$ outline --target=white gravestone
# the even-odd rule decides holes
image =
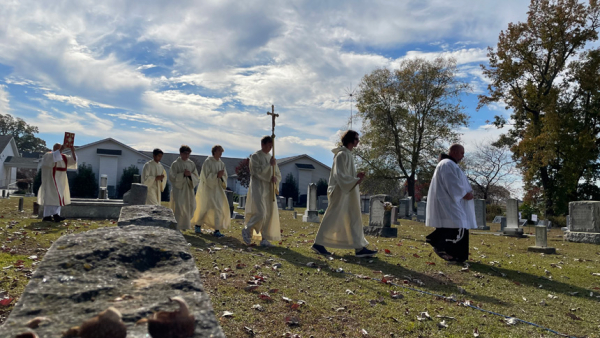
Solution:
[[[398,212],[399,208],[398,206],[394,206],[392,209],[391,218],[393,224],[398,225],[400,224],[398,220]]]
[[[384,202],[389,201],[389,195],[375,195],[371,196],[370,201],[369,225],[370,226],[383,227],[384,223]]]
[[[565,233],[565,239],[572,242],[600,244],[600,201],[578,201],[576,202],[570,202],[569,206],[568,229]]]
[[[328,205],[328,199],[327,195],[322,195],[317,197],[317,210],[321,210],[325,211],[327,209]]]
[[[309,183],[307,191],[307,208],[302,218],[302,222],[310,222],[319,223],[320,221],[318,214],[317,207],[317,185],[313,183]]]
[[[547,227],[544,225],[534,227],[536,231],[536,245],[528,247],[528,251],[533,252],[538,252],[548,254],[553,254],[557,252],[555,248],[548,247],[547,242]]]
[[[291,197],[289,197],[287,203],[287,210],[289,210],[293,211],[294,210],[293,203],[293,198]]]
[[[426,208],[427,204],[425,201],[421,201],[417,203],[417,221],[422,222],[426,222]]]
[[[518,201],[515,199],[508,199],[507,201],[506,212],[507,224],[504,230],[504,235],[511,236],[521,237],[523,234],[523,230],[519,226]]]

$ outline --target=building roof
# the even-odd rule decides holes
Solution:
[[[0,151],[4,150],[6,147],[10,142],[13,137],[12,135],[0,135]]]
[[[307,158],[324,167],[328,170],[331,170],[331,168],[317,160],[306,154],[301,154],[303,155],[299,155],[288,157],[277,159],[277,164],[280,166],[293,161],[298,160],[302,158]]]
[[[4,161],[4,165],[10,167],[26,168],[37,169],[40,159],[38,158],[14,157],[16,156],[7,156],[6,160]]]
[[[150,159],[153,159],[152,152],[148,155],[147,152],[139,151],[129,146],[114,139],[109,137],[98,141],[75,147],[76,150],[82,149],[102,143],[108,141],[115,143],[123,147],[139,154]],[[169,167],[171,167],[170,166],[172,162],[166,163],[167,162],[163,163]]]

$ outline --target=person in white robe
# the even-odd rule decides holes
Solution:
[[[201,233],[201,226],[203,225],[214,230],[213,235],[218,238],[225,236],[219,231],[228,228],[231,220],[229,204],[225,191],[228,177],[225,165],[221,159],[222,154],[225,150],[219,145],[215,145],[211,150],[212,156],[207,157],[202,166],[200,176],[200,180],[196,194],[196,209],[191,222],[196,225],[194,230],[198,233]]]
[[[261,149],[250,156],[249,164],[251,177],[247,195],[247,199],[245,209],[245,226],[242,230],[242,237],[245,243],[249,245],[253,239],[260,240],[260,245],[267,247],[275,246],[270,241],[281,241],[279,216],[277,202],[275,196],[278,192],[279,183],[281,182],[281,174],[274,157],[269,154],[273,145],[273,139],[269,136],[264,136],[261,140]]]
[[[325,247],[344,249],[354,249],[356,257],[373,257],[378,251],[367,249],[368,241],[364,238],[360,201],[359,185],[366,175],[362,172],[357,174],[352,151],[359,143],[359,135],[356,131],[347,130],[342,137],[342,146],[333,149],[334,159],[330,175],[327,194],[328,198],[328,205],[315,239],[312,250],[319,254],[326,255],[332,255]]]
[[[440,160],[436,167],[429,189],[427,197],[426,216],[426,225],[437,228],[425,240],[432,245],[436,254],[447,261],[462,262],[468,260],[469,242],[469,230],[477,227],[475,215],[472,188],[465,174],[458,165],[464,156],[464,147],[458,144],[453,144],[447,154],[440,154]]]
[[[157,148],[153,150],[153,159],[144,164],[142,172],[142,183],[148,187],[147,194],[146,205],[161,205],[161,194],[165,189],[167,180],[166,177],[166,172],[163,166],[160,162],[163,156],[163,151]]]
[[[77,161],[74,147],[70,149],[72,154],[63,154],[65,147],[58,143],[53,146],[53,151],[47,153],[42,157],[41,170],[41,175],[42,183],[38,192],[38,204],[44,206],[43,217],[43,221],[49,221],[60,222],[66,218],[60,217],[61,207],[71,203],[69,186],[67,176],[67,169],[77,169]]]
[[[190,146],[185,145],[180,146],[180,157],[175,160],[171,166],[169,174],[169,179],[171,183],[170,206],[174,213],[177,223],[177,230],[185,230],[191,228],[191,220],[194,214],[196,203],[194,189],[198,184],[199,177],[195,163],[189,159],[191,152]]]

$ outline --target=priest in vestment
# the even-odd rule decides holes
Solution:
[[[224,189],[227,187],[227,172],[224,164],[220,159],[224,149],[219,145],[215,145],[211,150],[212,156],[207,157],[202,166],[200,177],[200,182],[196,194],[196,209],[191,222],[196,225],[196,232],[200,233],[202,224],[214,230],[213,236],[220,237],[224,236],[219,230],[228,228],[231,220],[228,200]]]
[[[333,149],[334,159],[330,175],[327,194],[329,203],[316,236],[312,250],[319,254],[326,255],[332,255],[325,247],[344,249],[354,249],[356,257],[371,257],[376,255],[377,251],[367,249],[368,242],[364,237],[360,204],[360,198],[359,185],[366,175],[362,172],[357,174],[352,151],[359,143],[359,135],[356,131],[347,130],[342,137],[342,146]]]
[[[180,157],[175,160],[171,166],[169,174],[169,178],[172,188],[170,196],[170,204],[177,222],[177,230],[191,229],[191,224],[190,222],[193,217],[196,205],[194,190],[199,181],[199,177],[195,163],[189,159],[191,152],[190,146],[185,145],[180,146]]]
[[[281,180],[281,174],[274,157],[269,154],[273,145],[273,139],[269,136],[264,136],[261,140],[261,149],[250,156],[249,164],[251,176],[245,209],[245,226],[242,230],[242,238],[246,244],[251,244],[252,239],[261,240],[259,245],[267,247],[272,247],[271,241],[279,241],[281,238],[278,208],[275,196],[278,192],[278,187]]]
[[[65,148],[60,144],[56,143],[53,147],[53,151],[47,153],[42,157],[41,170],[41,175],[42,183],[38,192],[38,204],[44,206],[43,221],[50,221],[59,222],[66,219],[60,216],[61,207],[71,203],[67,175],[67,169],[77,169],[77,164],[75,151],[74,147],[70,148],[72,154],[61,154]]]
[[[167,182],[166,176],[166,172],[163,166],[160,162],[163,156],[163,151],[157,148],[153,150],[153,159],[144,164],[142,172],[142,183],[148,187],[147,194],[146,205],[161,205],[161,194],[164,190]]]
[[[469,230],[477,227],[475,215],[472,188],[465,174],[457,164],[464,158],[464,148],[458,144],[453,144],[447,154],[441,154],[432,179],[427,197],[426,218],[426,225],[437,228],[431,234],[426,237],[426,241],[432,245],[436,254],[447,261],[462,262],[468,260],[469,244]]]

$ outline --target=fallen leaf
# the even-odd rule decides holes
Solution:
[[[265,310],[264,309],[261,305],[258,304],[256,304],[252,306],[252,309],[256,310],[261,312]]]
[[[507,325],[516,325],[518,322],[519,321],[515,318],[511,317],[507,318],[504,319],[504,320]]]
[[[436,263],[434,262],[426,262],[427,265],[436,265]]]
[[[224,317],[233,317],[233,312],[228,311],[224,311],[223,315],[221,316]]]
[[[348,288],[345,292],[347,293],[345,294],[351,295],[355,295],[355,293],[349,289]]]
[[[479,337],[479,332],[478,328],[475,328],[473,334],[474,337]]]
[[[569,317],[574,320],[578,320],[582,321],[582,319],[574,314],[570,313],[566,313],[568,317]]]
[[[385,254],[391,254],[391,251],[388,249],[386,249],[384,250]]]
[[[260,299],[263,300],[267,301],[271,301],[273,300],[270,295],[269,295],[265,293],[261,293],[259,296]]]
[[[285,323],[290,326],[298,326],[299,324],[299,319],[297,317],[291,316],[289,316],[285,318]]]
[[[245,326],[244,325],[244,329],[249,335],[254,336],[255,334],[254,330],[252,328]]]
[[[415,253],[414,255],[413,253],[413,257],[417,258],[421,258],[421,256],[419,256],[419,255]]]
[[[426,312],[421,312],[419,316],[417,316],[417,320],[421,321],[428,320],[432,320],[432,319],[428,313],[428,312],[424,311]]]
[[[288,302],[292,302],[292,299],[291,299],[287,297],[282,297],[282,298],[284,301],[290,303]]]
[[[446,322],[445,321],[444,319],[443,321],[439,322],[438,325],[439,328],[448,328],[448,326]]]
[[[14,299],[9,297],[7,298],[1,299],[0,302],[0,306],[7,306],[11,304]]]
[[[361,329],[361,332],[363,336],[368,336],[368,332],[364,329]]]

